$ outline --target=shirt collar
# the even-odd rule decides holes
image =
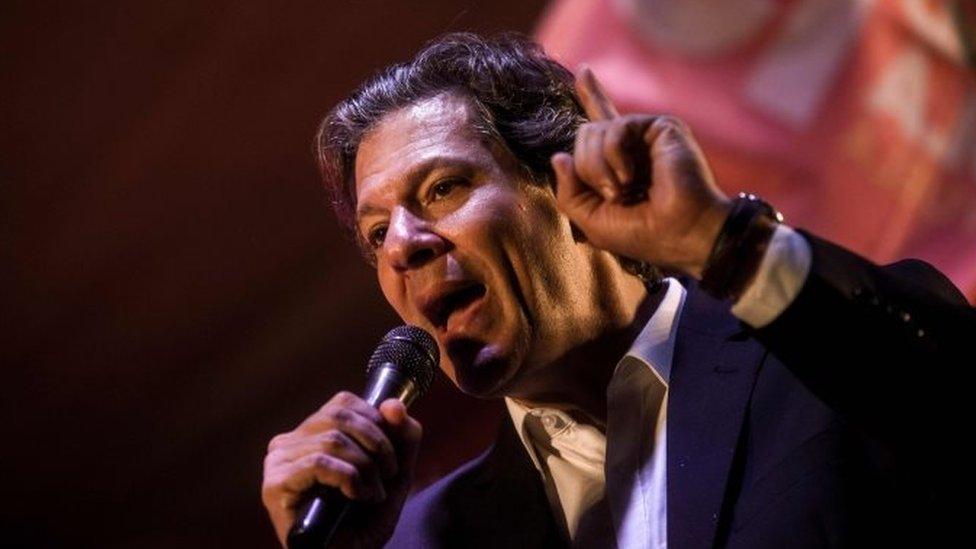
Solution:
[[[518,434],[537,468],[541,470],[539,460],[532,448],[532,441],[541,442],[538,438],[547,436],[554,437],[576,425],[577,421],[565,412],[554,408],[542,407],[529,407],[509,397],[505,397],[506,406]],[[547,435],[534,435],[528,424],[528,416],[533,416],[534,420],[542,423],[545,431],[555,430],[559,432],[552,432]],[[544,427],[545,420],[555,420],[556,426]]]
[[[666,387],[669,382],[678,324],[687,292],[677,279],[669,277],[665,279],[667,288],[665,296],[622,360],[618,363],[615,373],[627,357],[635,358],[651,369]]]

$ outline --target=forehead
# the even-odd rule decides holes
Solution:
[[[470,101],[454,94],[444,93],[418,102],[387,114],[361,141],[356,158],[355,173],[357,204],[368,201],[373,194],[392,184],[403,182],[421,167],[453,160],[472,162],[488,161],[492,154],[475,127],[476,115]]]

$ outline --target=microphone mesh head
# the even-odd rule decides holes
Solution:
[[[377,367],[385,363],[395,364],[399,369],[417,385],[420,397],[428,391],[431,384],[435,370],[439,364],[439,350],[436,342],[430,334],[419,327],[408,325],[402,325],[391,330],[384,336],[367,364],[367,377]]]

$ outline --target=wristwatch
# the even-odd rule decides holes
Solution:
[[[720,299],[731,299],[734,303],[743,294],[756,273],[777,225],[783,222],[783,215],[767,202],[752,193],[739,193],[710,253],[703,272],[700,287],[711,295]]]

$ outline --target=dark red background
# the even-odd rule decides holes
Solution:
[[[0,431],[2,545],[128,547],[272,546],[275,540],[260,503],[261,466],[270,436],[292,427],[339,388],[362,386],[363,364],[379,337],[398,321],[379,294],[372,272],[340,236],[317,180],[310,142],[320,116],[363,78],[388,63],[408,58],[424,41],[449,30],[531,30],[543,1],[450,2],[336,1],[179,1],[163,2],[5,2],[0,17],[0,285],[2,296]],[[498,407],[461,398],[440,378],[434,394],[416,408],[427,430],[420,479],[428,481],[485,446],[498,419]]]

